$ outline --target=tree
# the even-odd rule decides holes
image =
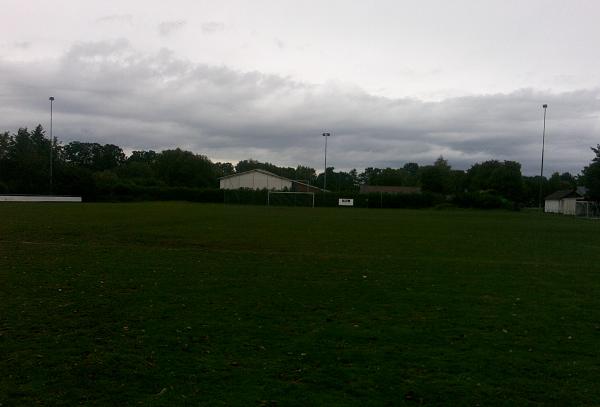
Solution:
[[[405,185],[410,186],[415,186],[418,184],[419,180],[419,165],[416,163],[406,163],[403,167],[403,169],[406,175],[405,180]]]
[[[221,177],[229,175],[234,174],[235,170],[235,169],[232,163],[227,162],[221,163],[222,162],[218,162],[214,164],[218,176]]]
[[[50,141],[44,137],[44,130],[39,124],[31,134],[27,128],[20,128],[9,143],[7,158],[9,169],[7,176],[8,180],[11,184],[10,188],[12,192],[21,193],[34,193],[47,192],[49,187],[49,167]]]
[[[588,190],[588,194],[589,198],[595,201],[600,201],[600,144],[598,144],[596,148],[592,147],[591,148],[595,155],[590,165],[586,166],[582,172],[582,176],[584,183]]]
[[[434,163],[434,165],[421,167],[420,181],[423,190],[426,191],[438,193],[449,193],[451,190],[450,184],[451,174],[451,168],[447,161],[441,155]]]
[[[305,182],[309,184],[314,184],[316,181],[317,176],[316,174],[316,170],[313,168],[306,166],[298,165],[296,168],[295,175],[295,179],[302,181],[300,182]]]
[[[403,169],[395,169],[388,167],[384,169],[369,167],[357,177],[359,183],[370,185],[377,185],[400,186],[405,185],[406,173]]]
[[[96,171],[111,170],[126,162],[126,156],[120,147],[111,144],[101,145],[97,143],[87,143],[75,141],[68,144],[64,147],[64,155],[67,162]]]
[[[9,174],[8,174],[10,167],[9,157],[10,151],[10,147],[12,143],[12,139],[8,131],[0,134],[0,193],[4,193],[8,192],[8,186]]]
[[[167,150],[163,151],[157,156],[156,169],[157,176],[170,186],[203,187],[216,187],[216,171],[212,162],[205,156],[182,150],[178,148],[174,150]]]
[[[327,167],[327,182],[326,189],[329,191],[354,191],[358,188],[358,184],[356,182],[356,170],[348,172],[340,171],[338,172],[334,171],[334,167]],[[321,188],[325,187],[324,186],[324,173],[320,173],[316,178],[315,185]]]
[[[521,202],[528,206],[537,206],[539,202],[540,179],[542,186],[542,197],[549,195],[549,190],[548,181],[546,177],[541,178],[538,174],[537,176],[522,176],[522,183],[523,187],[520,202]]]
[[[240,161],[236,164],[235,169],[237,173],[251,170],[256,169],[260,169],[271,172],[278,175],[291,179],[297,179],[296,169],[289,167],[279,167],[271,163],[265,162],[264,163],[253,159],[249,159]]]
[[[471,191],[494,191],[506,198],[516,201],[520,201],[523,191],[523,182],[521,172],[521,166],[518,162],[510,161],[501,162],[496,160],[491,160],[475,164],[467,171],[468,181],[468,186]]]
[[[155,164],[157,157],[157,153],[152,150],[145,151],[133,151],[129,157],[127,158],[127,162],[140,162],[148,164]]]
[[[358,177],[361,184],[372,185],[376,185],[378,175],[379,175],[381,171],[379,168],[368,167],[361,173],[360,173]]]
[[[572,189],[576,188],[577,183],[576,179],[572,175],[567,172],[561,174],[558,172],[553,173],[548,181],[548,194],[559,190],[563,190]]]

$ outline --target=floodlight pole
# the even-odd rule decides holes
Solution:
[[[541,212],[542,208],[542,198],[543,176],[544,160],[545,138],[546,117],[546,113],[548,105],[547,104],[543,104],[544,113],[543,124],[543,140],[542,144],[541,165],[540,177],[539,194],[539,209]]]
[[[53,151],[54,147],[53,128],[53,102],[55,99],[53,96],[49,97],[50,105],[50,120],[51,118],[50,125],[50,164],[49,169],[50,195],[53,191]]]
[[[322,136],[325,137],[325,163],[324,180],[324,184],[323,189],[325,192],[326,188],[327,172],[327,140],[330,135],[330,133],[323,133]]]

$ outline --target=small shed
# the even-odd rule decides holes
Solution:
[[[576,215],[576,202],[583,199],[583,196],[576,190],[571,189],[569,190],[565,190],[557,191],[549,195],[545,199],[544,211],[548,213],[557,213],[567,215]]]

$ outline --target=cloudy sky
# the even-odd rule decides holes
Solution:
[[[0,131],[49,124],[49,95],[55,96],[55,135],[63,142],[75,140],[117,144],[130,150],[182,147],[223,162],[251,158],[286,166],[307,165],[323,168],[323,131],[332,132],[328,147],[328,164],[343,169],[383,166],[399,167],[407,162],[430,163],[442,154],[454,168],[466,169],[474,163],[493,158],[519,161],[528,176],[539,171],[544,103],[548,103],[545,169],[577,173],[593,158],[589,147],[600,143],[600,2],[593,0],[418,0],[360,0],[142,1],[0,0]]]

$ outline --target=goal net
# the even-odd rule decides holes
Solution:
[[[314,207],[314,201],[315,201],[313,192],[288,192],[268,191],[267,206],[295,206]]]

